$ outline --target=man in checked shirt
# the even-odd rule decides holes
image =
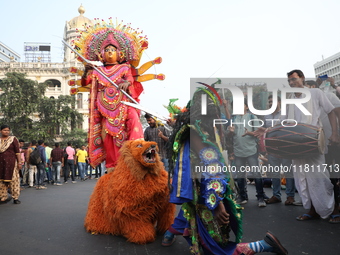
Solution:
[[[159,153],[162,161],[164,165],[166,171],[168,171],[168,161],[166,153],[166,144],[169,139],[170,135],[168,131],[164,126],[160,126],[152,116],[147,113],[144,116],[147,121],[148,125],[150,126],[146,128],[144,132],[144,140],[147,141],[153,141],[157,143],[159,149]]]

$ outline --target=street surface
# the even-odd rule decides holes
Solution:
[[[86,232],[83,225],[89,199],[96,181],[92,179],[84,182],[70,183],[59,186],[48,185],[48,190],[38,190],[27,188],[22,191],[20,198],[21,204],[16,206],[11,200],[8,204],[0,204],[0,221],[1,225],[0,236],[0,255],[38,255],[43,254],[54,255],[85,254],[142,255],[189,255],[188,245],[182,237],[178,237],[176,242],[170,247],[161,247],[162,236],[158,236],[155,242],[145,245],[139,245],[126,242],[126,238],[107,235],[92,235]],[[290,255],[323,255],[340,254],[340,224],[331,224],[326,220],[316,220],[300,222],[294,218],[306,212],[302,206],[286,206],[282,203],[269,205],[264,208],[258,208],[255,196],[255,189],[254,185],[248,185],[249,201],[244,207],[244,242],[259,240],[263,238],[267,230],[271,230],[288,250]],[[267,188],[266,193],[270,198],[272,190]]]

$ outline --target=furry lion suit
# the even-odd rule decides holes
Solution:
[[[127,238],[128,241],[139,244],[143,244],[154,241],[156,236],[156,231],[163,234],[174,221],[175,205],[168,202],[169,200],[169,192],[167,182],[168,175],[164,168],[156,151],[157,147],[156,142],[148,142],[140,140],[134,140],[125,142],[120,150],[120,156],[114,171],[101,177],[98,181],[90,198],[87,214],[85,220],[85,227],[88,232],[103,234],[121,235]]]

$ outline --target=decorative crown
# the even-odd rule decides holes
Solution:
[[[120,51],[122,51],[126,61],[131,62],[140,60],[143,50],[147,49],[148,43],[146,36],[142,36],[142,31],[139,32],[138,29],[134,29],[130,27],[130,24],[124,25],[121,23],[114,25],[112,22],[112,17],[107,24],[104,20],[95,19],[95,24],[92,26],[85,26],[84,31],[76,30],[80,34],[75,41],[73,41],[76,50],[87,59],[93,61],[101,61],[100,54],[102,54],[105,47],[111,44],[116,47]]]

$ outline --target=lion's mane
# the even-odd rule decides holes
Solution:
[[[146,163],[143,158],[143,152],[152,145],[155,147],[156,143],[137,140],[134,141],[126,141],[120,151],[120,157],[114,171],[101,177],[98,181],[90,198],[87,214],[85,218],[85,227],[88,232],[103,234],[121,235],[127,238],[129,242],[143,244],[154,241],[156,236],[156,231],[163,234],[169,227],[173,223],[175,210],[175,205],[169,203],[169,192],[167,182],[168,175],[157,153],[156,156],[156,163]]]

